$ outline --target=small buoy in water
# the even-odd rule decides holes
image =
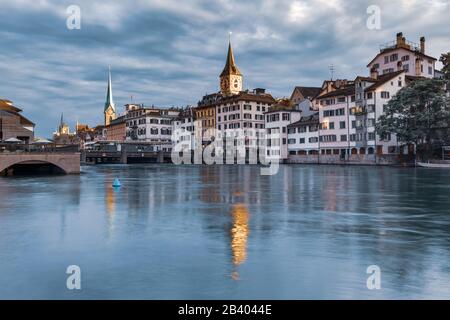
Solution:
[[[112,185],[114,187],[121,187],[121,184],[119,179],[117,178],[116,177]]]

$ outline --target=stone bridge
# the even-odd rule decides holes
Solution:
[[[66,174],[80,174],[80,153],[30,153],[24,152],[22,153],[0,153],[0,173],[16,165],[47,165],[51,164],[62,170]]]

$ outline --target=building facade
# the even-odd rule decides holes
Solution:
[[[265,128],[269,138],[266,152],[266,156],[268,159],[273,158],[277,158],[281,160],[284,160],[288,158],[288,126],[300,120],[302,114],[301,110],[297,110],[294,105],[290,105],[289,101],[280,101],[271,107],[270,110],[264,113],[265,119]]]
[[[173,108],[168,109],[152,107],[146,107],[142,105],[131,104],[127,104],[125,113],[126,141],[135,142],[147,142],[153,144],[153,151],[170,151],[172,147],[172,140],[173,122],[178,116],[181,110]]]
[[[248,148],[251,145],[256,146],[256,130],[264,130],[265,124],[264,113],[269,111],[270,107],[275,103],[275,99],[263,89],[259,88],[252,90],[243,90],[243,75],[239,70],[235,62],[233,51],[230,40],[225,66],[220,76],[220,92],[204,96],[195,109],[196,125],[196,135],[198,139],[202,139],[204,147],[216,138],[223,138],[225,131],[232,135],[232,129],[236,133],[240,131],[245,144]]]
[[[425,37],[420,37],[420,45],[406,40],[402,32],[398,33],[395,41],[381,46],[380,52],[376,56],[367,66],[371,72],[376,71],[381,75],[404,70],[408,76],[419,76],[427,78],[433,78],[437,59],[426,54],[426,44]]]
[[[348,155],[355,144],[355,130],[354,126],[356,126],[354,115],[349,111],[354,109],[355,103],[355,87],[353,83],[350,83],[341,88],[320,96],[317,99],[319,106],[319,146],[321,154],[334,155],[340,155],[344,160]]]
[[[181,110],[177,118],[173,122],[173,134],[172,138],[174,144],[181,144],[181,150],[195,150],[196,146],[195,123],[195,113],[192,107],[189,106],[182,110]]]
[[[106,140],[110,141],[121,142],[125,141],[126,137],[126,125],[125,116],[119,116],[119,117],[113,120],[108,124],[110,125],[105,126],[106,134]]]
[[[0,141],[5,141],[9,139],[17,139],[22,141],[25,143],[29,143],[33,142],[34,138],[34,134],[35,124],[21,114],[22,110],[19,108],[14,106],[10,100],[0,99]]]
[[[308,116],[302,116],[300,120],[290,124],[287,127],[287,135],[288,153],[290,156],[295,155],[319,155],[319,114],[318,112]]]

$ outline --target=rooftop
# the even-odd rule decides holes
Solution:
[[[302,118],[298,121],[288,125],[288,128],[293,127],[305,126],[310,125],[319,124],[319,114],[318,112],[308,116],[300,117]]]

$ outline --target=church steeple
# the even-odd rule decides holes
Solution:
[[[112,86],[111,71],[109,66],[108,81],[108,86],[106,99],[105,108],[105,112],[110,105],[115,111],[115,106],[113,100],[112,90]]]
[[[112,84],[111,71],[109,66],[108,80],[108,84],[106,100],[104,108],[105,124],[105,126],[109,125],[111,121],[115,119],[116,117],[115,105],[114,104],[112,90]]]
[[[243,76],[237,66],[235,62],[234,55],[231,42],[231,32],[230,34],[228,50],[227,58],[225,66],[220,76],[220,82],[221,92],[225,95],[236,94],[242,91],[242,84]]]
[[[231,43],[231,37],[229,40],[229,44],[227,57],[226,64],[221,74],[221,76],[230,75],[238,75],[242,76],[242,75],[235,63],[234,55]]]

